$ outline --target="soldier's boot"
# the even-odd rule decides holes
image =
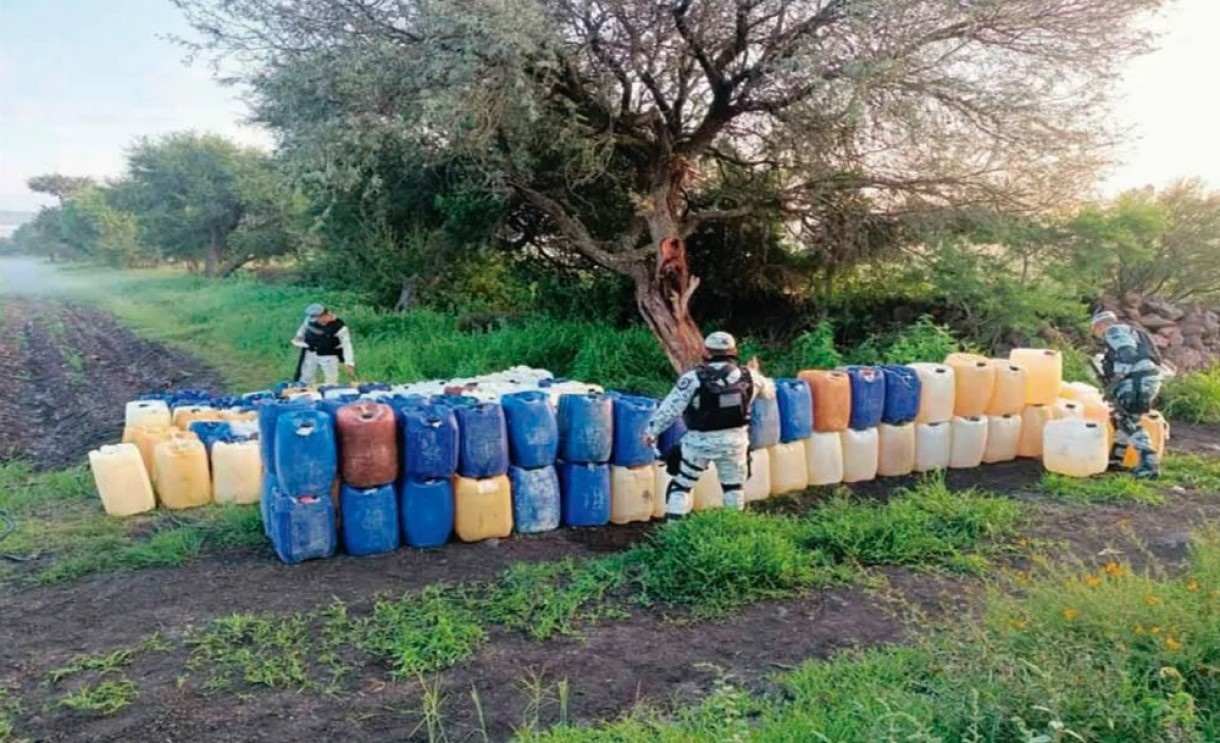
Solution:
[[[666,523],[672,523],[680,521],[688,514],[690,507],[688,500],[690,496],[690,491],[685,489],[675,480],[671,480],[668,486],[666,494]]]
[[[1139,462],[1132,472],[1133,476],[1138,479],[1157,479],[1160,475],[1160,468],[1158,459],[1154,451],[1141,451],[1139,454]]]
[[[1128,445],[1126,443],[1120,444],[1115,443],[1112,449],[1109,458],[1108,471],[1117,471],[1125,469],[1123,463]]]

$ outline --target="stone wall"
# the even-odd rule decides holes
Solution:
[[[1215,309],[1196,304],[1172,303],[1159,297],[1129,294],[1121,299],[1107,298],[1103,303],[1104,307],[1115,312],[1124,321],[1142,327],[1148,331],[1166,361],[1170,362],[1181,372],[1200,371],[1220,362],[1220,314]]]

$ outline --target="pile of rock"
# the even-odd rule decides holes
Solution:
[[[1120,300],[1110,299],[1103,303],[1107,309],[1113,310],[1126,322],[1142,327],[1149,332],[1165,359],[1170,362],[1181,372],[1200,371],[1220,362],[1220,312],[1197,304],[1174,303],[1153,295],[1128,294]]]

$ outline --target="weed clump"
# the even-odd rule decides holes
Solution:
[[[803,548],[797,541],[797,523],[789,518],[725,510],[699,513],[655,531],[647,544],[633,548],[628,561],[637,567],[637,581],[641,601],[691,605],[698,615],[714,615],[759,600],[784,597],[833,575],[828,563],[819,552]]]
[[[837,561],[849,561],[865,565],[893,564],[906,565],[936,564],[948,567],[971,568],[975,563],[966,559],[966,553],[982,542],[1013,534],[1021,513],[1020,506],[1013,501],[969,490],[957,492],[950,491],[942,478],[931,478],[912,488],[901,491],[882,507],[853,502],[844,497],[836,497],[806,518],[800,531],[801,543]]]
[[[472,655],[488,638],[475,613],[460,598],[456,589],[433,585],[416,594],[411,594],[395,601],[383,600],[376,602],[371,615],[355,623],[356,643],[361,649],[389,661],[395,678],[409,677],[446,668]]]

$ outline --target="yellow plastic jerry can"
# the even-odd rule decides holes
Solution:
[[[133,443],[103,446],[89,453],[89,463],[102,504],[107,514],[120,517],[128,516],[153,510],[156,504],[148,474],[138,449]]]
[[[496,538],[505,538],[511,535],[513,524],[511,488],[507,475],[497,477],[484,479],[455,478],[455,533],[463,542],[474,542]]]
[[[162,504],[171,509],[181,509],[192,508],[208,504],[212,499],[212,494],[207,452],[204,444],[196,438],[184,436],[175,436],[156,445],[155,452],[155,481],[157,494]]]

